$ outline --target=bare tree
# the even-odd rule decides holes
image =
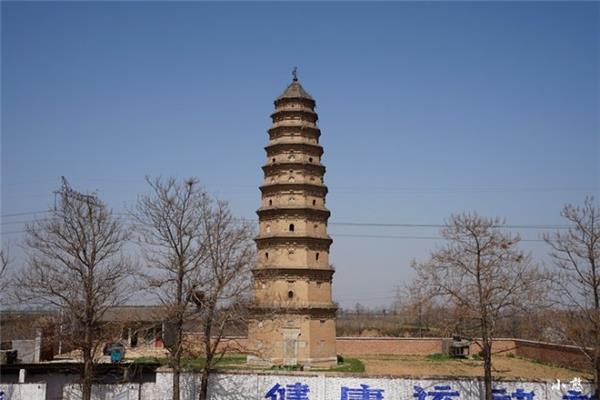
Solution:
[[[200,309],[200,315],[204,353],[206,360],[202,370],[202,378],[199,399],[206,400],[207,396],[208,380],[210,371],[229,349],[227,345],[221,345],[225,329],[229,325],[245,321],[246,311],[251,285],[251,268],[255,258],[254,244],[252,240],[254,233],[252,226],[247,223],[236,221],[233,217],[227,203],[222,201],[211,201],[202,208],[200,221],[202,225],[207,258],[202,270],[202,293],[197,302]]]
[[[425,328],[425,332],[429,332],[430,324],[432,319],[433,309],[433,302],[428,293],[427,287],[415,280],[402,288],[402,292],[404,299],[402,310],[410,324],[416,326],[419,337],[423,337],[423,328]]]
[[[513,307],[526,307],[542,292],[537,289],[541,276],[540,271],[530,262],[530,257],[517,248],[520,238],[504,232],[499,229],[503,223],[499,218],[491,219],[472,214],[464,213],[459,215],[453,215],[441,231],[442,237],[447,240],[446,244],[431,253],[430,260],[422,263],[413,262],[420,284],[428,286],[432,294],[447,304],[451,304],[461,311],[464,323],[464,330],[475,332],[480,336],[484,367],[485,399],[492,400],[492,343],[497,322]]]
[[[0,297],[9,284],[8,275],[8,267],[10,260],[8,250],[3,248],[4,249],[0,249]]]
[[[169,364],[173,371],[173,400],[179,399],[181,390],[179,379],[182,369],[182,356],[193,352],[193,345],[186,342],[184,335],[184,324],[200,322],[202,337],[202,354],[207,358],[203,368],[200,398],[206,399],[209,372],[230,348],[222,343],[225,327],[243,318],[250,285],[250,268],[254,258],[251,227],[234,219],[227,203],[213,200],[193,177],[181,183],[172,178],[165,181],[158,178],[147,180],[153,190],[150,195],[141,196],[133,213],[149,267],[148,284],[164,306],[166,322],[172,327],[171,340],[164,340],[169,354]]]
[[[123,303],[131,293],[125,286],[132,271],[131,265],[121,254],[129,235],[105,204],[96,195],[86,195],[73,191],[63,177],[63,185],[57,192],[57,204],[46,217],[26,226],[26,236],[24,245],[28,258],[24,271],[15,280],[19,290],[18,295],[21,300],[29,303],[58,308],[69,323],[65,334],[69,336],[71,345],[82,353],[83,360],[82,377],[82,399],[90,400],[94,373],[94,363],[101,343],[99,339],[102,328],[101,318],[109,308]]]
[[[567,312],[565,312],[561,331],[572,343],[578,346],[589,360],[595,372],[595,393],[600,394],[600,207],[594,205],[593,197],[587,197],[582,207],[568,204],[563,207],[561,214],[570,224],[569,230],[544,235],[544,240],[552,249],[550,255],[558,270],[555,282],[560,295],[559,302]]]
[[[132,214],[149,270],[147,277],[148,288],[158,297],[163,306],[165,322],[169,332],[162,332],[165,336],[165,346],[168,351],[168,364],[173,369],[172,400],[180,400],[180,377],[182,369],[182,357],[185,351],[184,326],[197,312],[193,304],[202,282],[201,269],[207,256],[202,220],[202,211],[209,201],[208,196],[195,178],[191,178],[181,183],[172,178],[166,180],[145,178],[151,187],[151,193],[140,197]]]
[[[0,277],[3,277],[6,271],[9,262],[8,251],[3,249],[0,249]]]

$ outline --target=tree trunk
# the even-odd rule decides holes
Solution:
[[[180,400],[180,386],[181,364],[181,347],[182,345],[180,331],[181,328],[178,325],[178,331],[176,335],[175,353],[172,360],[173,377],[172,390],[172,400]]]
[[[207,314],[204,326],[203,336],[206,360],[202,372],[201,388],[199,396],[199,400],[206,400],[208,392],[208,380],[214,356],[214,351],[216,347],[213,348],[211,340],[212,340],[212,325],[214,318],[216,303],[213,301],[209,301],[207,308]]]
[[[595,393],[595,397],[596,399],[600,399],[600,347],[599,349],[598,347],[594,349],[594,369],[595,377],[594,375]]]
[[[207,361],[202,371],[201,382],[201,384],[199,396],[199,400],[207,400],[208,390],[208,386],[209,372],[210,368]]]
[[[182,324],[179,320],[176,326],[177,329],[174,346],[175,353],[172,355],[171,366],[173,370],[172,397],[172,400],[180,400],[180,386],[181,364],[182,340]]]
[[[84,340],[82,348],[83,362],[83,377],[82,400],[91,400],[92,386],[94,373],[93,368],[93,346],[91,316],[91,308],[89,305],[91,297],[87,292],[86,301],[88,305],[86,308],[86,320],[84,324]]]
[[[180,398],[180,371],[178,367],[174,367],[173,370],[172,397],[173,400],[179,400]]]
[[[173,381],[172,400],[180,400],[180,383],[181,363],[181,359],[183,348],[183,330],[185,306],[183,298],[183,284],[185,275],[184,270],[185,267],[183,261],[179,258],[178,263],[176,287],[176,320],[175,327],[176,327],[174,348],[175,354],[172,355]]]
[[[482,338],[483,345],[484,361],[484,390],[485,388],[484,397],[485,400],[492,400],[492,352],[491,350],[492,344],[489,338]]]
[[[93,371],[93,362],[91,354],[91,349],[86,347],[83,351],[84,366],[83,371],[83,379],[82,396],[82,400],[91,400],[92,385]]]

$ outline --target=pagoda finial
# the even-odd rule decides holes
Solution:
[[[297,72],[297,68],[295,65],[292,72],[293,80],[294,82],[298,81]]]

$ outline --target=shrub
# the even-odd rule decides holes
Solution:
[[[363,363],[359,359],[353,358],[347,358],[343,359],[343,357],[341,358],[345,361],[343,363],[332,369],[332,371],[341,372],[352,372],[356,373],[365,371],[365,367]]]
[[[426,360],[431,361],[447,361],[452,359],[449,355],[440,353],[431,353],[433,354],[429,354],[426,356]]]

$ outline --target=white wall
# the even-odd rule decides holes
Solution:
[[[441,386],[450,386],[448,392],[458,392],[458,396],[444,396],[438,400],[479,400],[483,398],[483,382],[473,379],[428,379],[340,377],[319,375],[315,376],[299,375],[248,375],[220,374],[214,376],[209,385],[211,400],[225,399],[238,400],[250,400],[269,399],[268,392],[278,383],[280,388],[290,389],[289,385],[294,385],[298,383],[308,386],[309,391],[306,396],[311,400],[341,400],[343,388],[347,391],[348,399],[357,398],[350,395],[352,393],[356,396],[358,391],[364,389],[362,385],[366,385],[368,390],[380,390],[381,399],[410,400],[436,400],[433,392]],[[529,400],[524,396],[520,396],[516,389],[521,389],[525,393],[533,393],[533,400],[561,400],[563,395],[567,392],[565,387],[562,391],[552,389],[553,382],[547,382],[506,381],[496,383],[495,388],[506,391],[503,393],[497,392],[497,400]],[[591,391],[590,383],[584,383],[583,395],[589,395]],[[417,387],[423,390],[420,398]],[[377,399],[374,393],[369,398]]]
[[[92,400],[139,400],[139,384],[133,383],[129,383],[127,384],[101,384],[93,385],[92,392]],[[81,386],[77,384],[71,384],[63,386],[63,400],[81,400]]]
[[[483,382],[476,379],[416,379],[383,377],[377,378],[365,378],[357,376],[326,376],[322,374],[310,373],[263,374],[259,373],[222,373],[211,375],[209,386],[209,399],[214,400],[260,400],[269,399],[268,392],[274,388],[286,391],[285,400],[298,384],[307,389],[306,396],[309,400],[341,400],[343,390],[363,390],[362,385],[367,385],[369,390],[380,390],[381,399],[394,400],[479,400],[483,398]],[[140,384],[133,383],[118,385],[94,385],[93,394],[94,400],[165,400],[170,398],[172,379],[172,374],[168,372],[158,372],[155,382]],[[559,390],[553,382],[503,381],[496,383],[495,388],[505,391],[496,393],[495,400],[563,400],[563,396],[571,386],[568,382]],[[46,384],[0,384],[0,393],[4,393],[4,398],[0,400],[44,400],[46,395]],[[200,374],[185,373],[181,378],[182,400],[190,400],[197,399],[200,385]],[[80,393],[79,385],[64,385],[63,398],[67,400],[80,400]],[[589,399],[592,388],[590,383],[584,381],[582,394],[586,397],[577,400]],[[533,393],[533,399],[518,395],[518,388],[524,393]],[[435,398],[434,392],[451,392],[440,398]],[[355,398],[356,392],[349,392],[348,400]],[[441,386],[449,386],[449,389],[435,390]],[[275,400],[282,400],[278,394]],[[373,395],[370,399],[379,399]]]
[[[0,400],[45,400],[46,396],[46,383],[29,383],[27,384],[0,384]]]
[[[143,383],[140,388],[141,394],[140,398],[152,400],[159,399],[169,399],[172,392],[173,377],[172,373],[156,373],[156,383]],[[191,373],[182,373],[180,379],[180,400],[197,400],[200,387],[200,375]]]
[[[41,340],[40,336],[35,339],[21,340],[12,340],[12,349],[17,350],[17,357],[21,363],[39,363],[40,361]]]

